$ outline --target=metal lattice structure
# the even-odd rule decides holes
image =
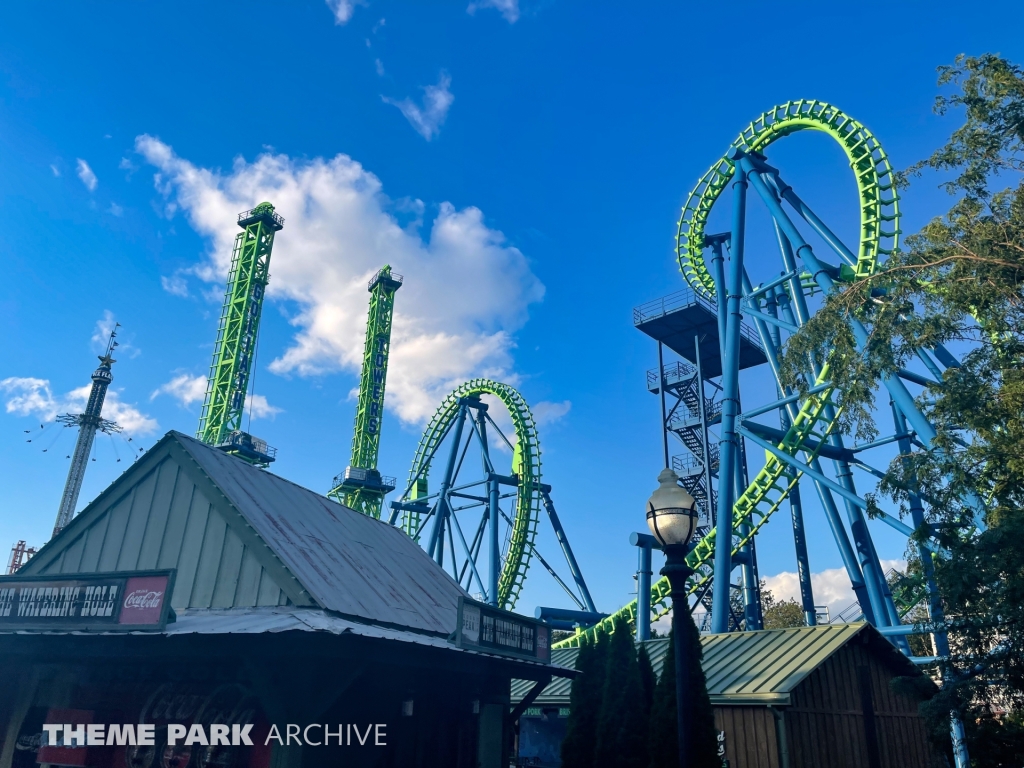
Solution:
[[[79,427],[79,433],[61,500],[52,535],[56,536],[73,518],[83,483],[86,470],[97,432],[112,434],[120,432],[122,428],[113,421],[102,418],[102,411],[107,390],[113,379],[111,367],[115,361],[111,355],[118,344],[115,339],[117,324],[110,334],[105,354],[99,357],[100,365],[92,374],[92,385],[85,412],[80,414],[63,414],[56,419],[66,427]]]
[[[422,545],[441,567],[447,567],[454,577],[469,590],[475,584],[485,602],[512,610],[522,590],[534,556],[583,611],[596,611],[551,499],[551,488],[541,480],[541,453],[536,425],[526,401],[514,387],[486,379],[474,379],[456,388],[442,402],[429,423],[418,446],[402,498],[393,502],[390,523],[398,525]],[[537,550],[536,541],[541,508],[546,511],[576,586],[571,589]],[[484,397],[494,398],[508,411],[514,432],[514,442],[507,437],[492,417]],[[428,483],[431,467],[445,443],[448,447],[444,472],[437,492],[430,493]],[[479,449],[481,477],[468,479],[462,474],[471,472],[464,462],[472,444]],[[491,435],[511,460],[511,471],[499,472],[498,451],[491,451]],[[483,511],[478,521],[473,518],[472,537],[468,539],[459,520],[468,518],[477,509]]]
[[[395,488],[395,478],[381,476],[377,468],[391,336],[395,294],[402,284],[403,276],[392,273],[390,265],[385,265],[369,282],[370,301],[358,400],[353,434],[350,464],[342,474],[335,477],[327,496],[363,514],[379,520],[384,496]]]
[[[196,437],[207,444],[224,447],[228,451],[255,463],[265,464],[274,459],[273,451],[263,442],[241,431],[248,387],[256,353],[261,314],[266,287],[269,279],[269,267],[275,234],[283,228],[284,220],[268,201],[238,215],[238,224],[243,230],[235,240],[225,296],[209,376],[207,389]]]
[[[867,444],[847,445],[837,429],[841,415],[827,360],[808,362],[806,392],[783,388],[778,360],[785,341],[810,319],[819,296],[843,283],[870,276],[878,270],[881,258],[897,250],[899,237],[899,203],[891,165],[879,142],[864,125],[825,102],[805,100],[785,103],[761,115],[742,132],[726,155],[703,176],[685,202],[677,231],[678,266],[695,294],[718,317],[710,332],[720,341],[714,353],[720,364],[717,451],[716,523],[689,553],[688,562],[695,572],[689,584],[689,594],[699,596],[710,584],[713,593],[710,629],[715,633],[729,631],[729,589],[733,568],[744,565],[743,549],[786,502],[790,503],[799,559],[803,528],[799,491],[802,483],[812,486],[834,538],[864,618],[909,654],[905,637],[915,629],[902,623],[904,615],[927,598],[933,621],[941,621],[941,608],[931,575],[932,559],[942,553],[937,541],[927,536],[917,538],[924,573],[920,579],[901,581],[884,573],[868,526],[866,497],[884,472],[875,465],[890,459],[877,449],[895,445],[903,456],[916,449],[929,450],[936,432],[916,404],[908,385],[925,386],[942,380],[942,369],[959,364],[943,346],[917,351],[926,374],[905,370],[876,384],[891,402],[893,432]],[[851,250],[815,213],[762,154],[777,140],[801,130],[821,131],[834,139],[846,153],[857,182],[860,218],[858,247]],[[741,412],[738,374],[745,355],[743,317],[751,322],[778,389],[775,401]],[[765,205],[773,226],[770,238],[778,255],[778,269],[773,273],[762,247],[755,262],[745,263],[748,194]],[[730,185],[732,194],[731,228],[715,235],[705,231],[712,209]],[[876,518],[909,538],[925,524],[923,505],[911,492],[912,527],[883,511]],[[654,618],[668,611],[669,585],[665,578],[651,585],[649,605]],[[742,462],[743,442],[765,456],[764,466],[745,483]],[[801,592],[809,624],[815,621],[806,552],[800,570]],[[835,261],[820,256],[800,228],[807,226]],[[932,639],[940,656],[948,651],[944,634],[935,632]],[[851,329],[860,346],[866,344],[866,329],[855,321]],[[635,602],[618,611],[633,623],[639,610]],[[586,632],[610,631],[616,614]],[[577,645],[582,633],[561,645]]]

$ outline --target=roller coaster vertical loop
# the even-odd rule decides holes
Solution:
[[[867,523],[867,503],[854,478],[854,469],[877,477],[881,472],[870,463],[873,449],[895,443],[904,454],[912,443],[927,450],[935,433],[904,381],[927,385],[928,378],[908,372],[878,382],[893,402],[894,435],[863,446],[847,447],[838,429],[842,415],[828,360],[808,361],[806,393],[785,389],[780,378],[779,354],[787,338],[810,319],[819,294],[877,273],[881,261],[899,247],[899,201],[891,163],[878,141],[864,125],[826,102],[803,100],[784,103],[760,115],[741,132],[725,155],[699,181],[684,204],[677,228],[676,247],[680,270],[693,291],[717,307],[719,336],[722,341],[722,417],[719,429],[718,526],[699,540],[687,559],[695,572],[688,587],[691,596],[713,588],[712,625],[716,631],[726,631],[732,558],[750,542],[803,481],[813,484],[864,616],[879,627],[900,623],[903,615],[924,598],[928,584],[892,585],[882,569]],[[857,184],[859,216],[858,245],[851,250],[766,160],[765,151],[780,139],[805,129],[831,136],[846,154]],[[778,388],[778,400],[745,414],[738,411],[738,338],[744,318],[752,323]],[[759,203],[768,209],[780,258],[778,272],[765,274],[764,260],[744,264],[744,246],[756,233],[746,230],[747,206]],[[765,450],[765,464],[752,480],[732,493],[739,470],[738,447],[741,440]],[[706,232],[711,211],[731,183],[735,189],[731,231],[717,235]],[[661,616],[668,610],[669,583],[663,578],[651,587],[652,616]],[[608,631],[620,614],[635,622],[637,605],[634,601],[586,632]],[[879,519],[908,537],[914,531],[895,517],[883,513]],[[797,225],[809,228],[829,258],[820,255]],[[922,556],[929,559],[938,549],[934,541],[921,542]],[[860,346],[867,341],[864,327],[855,323],[852,329]],[[778,414],[779,427],[760,422],[758,416]],[[577,645],[582,634],[560,644]],[[822,467],[830,460],[831,473]]]

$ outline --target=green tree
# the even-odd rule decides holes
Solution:
[[[585,637],[581,644],[575,667],[578,674],[572,684],[570,694],[570,714],[567,722],[566,733],[561,746],[562,768],[593,768],[598,725],[604,681],[608,642],[607,636],[601,633],[595,643]]]
[[[678,768],[677,715],[675,681],[675,664],[672,635],[670,631],[667,652],[659,679],[656,683],[649,722],[649,736],[650,768]]]
[[[930,169],[944,174],[943,187],[957,198],[948,213],[931,221],[873,276],[834,289],[812,321],[790,339],[782,359],[787,384],[807,386],[800,372],[808,355],[823,361],[827,355],[844,417],[841,428],[862,437],[876,433],[874,383],[908,365],[920,350],[950,344],[963,353],[959,365],[949,367],[918,399],[918,406],[938,431],[930,449],[891,464],[878,490],[898,503],[902,516],[922,502],[931,529],[949,554],[935,561],[936,577],[950,623],[951,654],[941,692],[922,707],[936,737],[948,744],[949,710],[961,711],[974,766],[1020,766],[1024,738],[1012,715],[1024,706],[1024,186],[1024,70],[999,56],[958,57],[953,65],[940,68],[939,85],[948,91],[935,104],[939,115],[962,110],[964,120],[940,149],[908,170],[908,180]],[[857,349],[848,321],[861,321],[869,332],[865,349]],[[979,512],[984,525],[974,527]]]
[[[644,694],[637,654],[629,624],[623,616],[614,623],[607,656],[594,764],[598,768],[645,768],[648,762],[647,739],[648,716],[644,704]]]
[[[717,732],[702,665],[702,647],[697,627],[692,620],[681,622],[689,637],[686,645],[691,653],[685,662],[690,671],[690,686],[687,697],[690,703],[690,739],[689,750],[691,765],[695,768],[722,768],[717,753]],[[650,768],[678,768],[677,713],[674,642],[673,634],[670,632],[668,652],[655,691],[650,720],[649,748],[651,759]]]
[[[765,581],[761,579],[760,586],[761,603],[764,626],[766,630],[806,626],[806,622],[802,607],[794,600],[776,600],[772,592],[767,586]]]
[[[652,666],[646,645],[641,642],[637,655],[637,660],[641,683],[645,715],[649,717],[653,701],[655,687],[657,683],[657,677]]]

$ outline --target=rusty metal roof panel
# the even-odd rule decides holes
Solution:
[[[181,434],[171,433],[218,489],[276,555],[320,607],[368,621],[447,635],[455,629],[458,597],[467,593],[400,529],[354,511],[326,497]]]

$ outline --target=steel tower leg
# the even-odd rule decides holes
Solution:
[[[499,485],[489,454],[489,446],[487,441],[486,420],[485,410],[477,408],[476,423],[481,444],[482,459],[484,464],[483,470],[487,474],[488,504],[488,525],[489,563],[487,589],[487,603],[498,606],[498,587],[500,572],[499,505]],[[472,553],[468,553],[467,557],[472,558]]]
[[[734,473],[738,470],[738,436],[735,430],[738,407],[738,387],[741,283],[743,264],[747,174],[737,173],[733,180],[734,200],[731,239],[730,282],[726,296],[726,315],[724,322],[726,332],[724,353],[722,357],[723,375],[723,401],[719,461],[719,492],[718,496],[713,593],[712,632],[723,633],[728,631],[730,585],[732,566],[731,559],[733,515],[732,510],[735,499]],[[727,287],[720,286],[718,293]]]
[[[443,566],[444,534],[446,519],[450,511],[450,505],[448,496],[453,480],[454,472],[462,437],[463,425],[467,412],[467,407],[464,402],[460,407],[455,423],[453,439],[445,474],[440,487],[434,525],[432,529],[428,551],[438,564]]]
[[[584,603],[587,611],[597,613],[596,608],[561,523],[552,500],[548,491],[542,489],[550,486],[542,486],[541,496],[546,511],[555,534]]]

